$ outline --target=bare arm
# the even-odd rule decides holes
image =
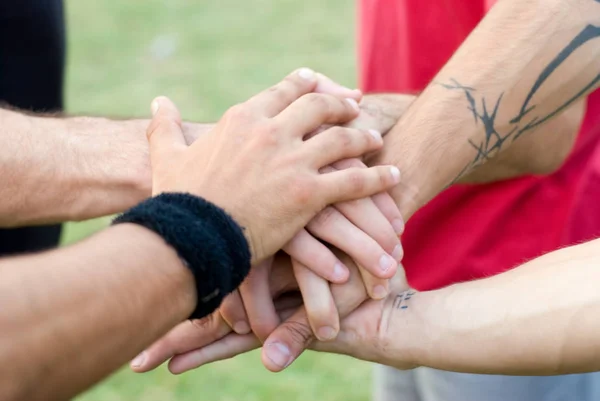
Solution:
[[[0,400],[63,400],[71,397],[116,369],[173,326],[187,318],[194,308],[196,295],[191,273],[182,264],[174,251],[157,235],[139,226],[123,225],[110,228],[87,240],[71,247],[37,255],[4,260],[0,261],[0,325],[2,333],[0,337],[0,352],[4,361],[11,361],[0,366]]]
[[[529,135],[539,135],[542,141],[546,140],[544,132],[536,133],[592,91],[600,82],[598,58],[600,51],[600,3],[590,0],[532,2],[517,0],[502,0],[495,6],[428,87],[418,98],[386,137],[386,146],[374,161],[379,162],[395,162],[403,172],[403,183],[395,191],[395,196],[407,217],[447,186],[458,181],[487,160],[498,156]],[[445,160],[444,167],[430,160]]]
[[[88,240],[71,247],[37,255],[0,260],[0,360],[11,361],[0,368],[0,400],[60,400],[68,398],[105,376],[179,322],[190,316],[198,297],[209,305],[198,311],[200,319],[241,283],[251,263],[258,264],[267,259],[328,204],[369,196],[386,190],[399,181],[399,171],[391,166],[321,174],[320,170],[336,160],[355,157],[382,147],[383,141],[366,131],[336,127],[304,142],[304,136],[326,123],[343,124],[357,117],[358,111],[351,103],[333,96],[310,94],[317,85],[316,76],[293,73],[280,84],[229,110],[217,125],[192,145],[187,146],[180,115],[174,104],[165,98],[157,98],[153,104],[154,118],[147,131],[152,169],[153,193],[178,192],[149,202],[164,213],[145,214],[145,221],[156,219],[149,227],[171,227],[176,224],[178,232],[194,238],[211,237],[213,244],[200,240],[200,245],[182,246],[180,236],[174,245],[196,273],[194,278],[173,250],[158,236],[143,228],[126,224],[110,228]],[[193,193],[224,209],[243,229],[218,210],[186,210]],[[189,197],[178,209],[173,197]],[[247,258],[247,263],[230,263],[237,258]],[[192,223],[182,229],[183,216]],[[197,256],[209,254],[204,261]],[[282,195],[273,199],[274,191]]]
[[[491,278],[456,285],[436,291],[416,293],[407,301],[389,303],[382,326],[383,339],[391,356],[385,363],[397,365],[399,361],[407,361],[407,355],[413,356],[412,363],[447,370],[481,373],[541,375],[574,373],[600,370],[600,343],[598,336],[600,329],[600,294],[597,287],[600,271],[596,268],[600,262],[600,239],[588,243],[556,251],[534,260],[518,268]]]
[[[39,224],[73,220],[81,220],[110,214],[125,210],[151,194],[150,169],[145,131],[149,120],[114,121],[109,119],[84,117],[66,118],[37,117],[0,109],[0,170],[2,177],[0,215],[0,226],[15,226],[27,224]],[[209,127],[198,124],[186,124],[186,138],[190,143]]]
[[[474,166],[472,170],[457,180],[457,183],[466,184],[486,183],[518,177],[531,174],[536,175],[550,174],[560,168],[570,153],[577,137],[585,112],[585,100],[580,100],[546,123],[532,129],[530,133],[497,155],[491,157],[478,166]],[[362,114],[355,124],[375,127],[381,132],[388,133],[405,113],[416,97],[411,95],[397,94],[374,94],[365,96],[361,104]]]

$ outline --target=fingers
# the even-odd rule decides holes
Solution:
[[[399,236],[404,232],[404,220],[397,205],[389,193],[385,192],[381,192],[372,196],[371,199],[380,212],[387,220],[391,225],[396,235]],[[338,170],[342,170],[353,167],[367,168],[367,166],[359,159],[354,158],[350,159],[341,160],[332,164],[333,167]],[[356,224],[360,227],[362,224]]]
[[[397,263],[375,240],[354,225],[343,215],[339,211],[332,207],[327,207],[308,223],[307,228],[309,232],[324,241],[333,245],[349,255],[352,259],[365,266],[371,273],[380,278],[390,279],[395,273]]]
[[[322,211],[307,225],[307,229],[315,236],[331,244],[345,252],[363,268],[363,278],[367,291],[372,298],[379,299],[387,296],[387,284],[385,279],[393,277],[397,268],[397,262],[372,238],[353,224],[335,208],[328,207]]]
[[[356,100],[358,103],[362,98],[362,92],[357,89],[350,89],[343,86],[335,82],[328,77],[320,73],[317,73],[317,85],[314,91],[317,93],[329,94],[341,98],[350,98]]]
[[[155,158],[158,155],[172,153],[178,150],[185,149],[186,144],[181,123],[181,116],[175,104],[169,99],[165,97],[157,97],[152,103],[152,107],[153,118],[147,130],[147,137],[149,142],[151,158]]]
[[[343,284],[349,277],[349,271],[327,247],[303,229],[283,248],[286,253],[309,269],[317,275],[331,282]]]
[[[269,283],[269,277],[271,269],[272,257],[266,261],[252,268],[249,275],[239,288],[239,291],[242,298],[251,328],[254,333],[261,341],[267,338],[270,333],[277,327],[280,322],[275,308]]]
[[[372,196],[371,198],[375,205],[391,224],[392,227],[395,233],[399,236],[403,234],[405,226],[404,220],[401,214],[399,209],[394,200],[390,194],[386,192],[383,192]]]
[[[267,369],[273,372],[278,372],[283,370],[287,367],[310,345],[313,340],[312,331],[307,318],[305,308],[300,308],[296,313],[277,328],[277,329],[266,341],[263,346],[261,358],[264,365]]]
[[[323,194],[327,204],[335,203],[367,197],[387,190],[397,185],[400,181],[400,172],[398,168],[394,166],[377,166],[365,169],[357,168],[352,168],[340,171],[336,171],[321,175],[319,179],[321,186],[319,189],[323,189],[325,193]]]
[[[174,356],[169,363],[169,369],[172,374],[180,374],[212,362],[228,359],[261,347],[261,343],[254,334],[242,335],[231,333],[223,338],[203,347]],[[278,299],[276,307],[279,314],[282,320],[289,318],[302,305],[302,301],[299,296],[292,296]]]
[[[260,347],[262,343],[252,334],[245,335],[231,334],[218,341],[201,348],[178,355],[172,358],[169,364],[169,371],[174,374],[180,374],[203,365],[214,362],[231,358],[244,353],[251,351]]]
[[[301,263],[293,259],[292,262],[295,276],[298,282],[311,328],[316,337],[322,341],[328,341],[334,339],[339,331],[339,317],[331,292],[328,282],[314,273]]]
[[[269,118],[274,117],[284,110],[297,99],[304,95],[314,91],[317,86],[318,76],[313,70],[306,68],[301,68],[284,78],[281,82],[249,99],[246,103],[249,107],[257,113]]]
[[[341,212],[347,219],[366,234],[372,238],[390,255],[398,262],[401,261],[403,254],[401,243],[390,223],[380,211],[371,198],[364,198],[353,201],[343,202],[335,204],[335,208]]]
[[[187,321],[178,325],[162,338],[153,344],[131,363],[131,368],[136,372],[147,372],[157,367],[174,355],[186,352],[212,343],[220,339],[231,332],[229,325],[223,320],[218,312],[216,312],[203,319]]]
[[[336,126],[330,128],[319,134],[305,141],[304,146],[304,150],[307,154],[307,158],[314,160],[317,169],[331,164],[342,159],[358,157],[368,152],[380,149],[383,145],[383,141],[380,133],[373,130],[367,131]]]
[[[238,334],[248,334],[251,330],[245,310],[243,302],[238,290],[236,290],[225,298],[219,309],[222,317],[233,330]]]
[[[313,340],[313,334],[304,308],[300,308],[289,318],[284,321],[267,339],[264,344],[262,354],[263,365],[272,371],[280,371],[293,362]],[[350,268],[350,277],[347,283],[340,285],[332,284],[331,287],[334,299],[340,316],[344,317],[354,310],[366,300],[366,295],[363,283],[356,269],[349,258],[339,255],[340,259]]]
[[[280,127],[285,127],[291,134],[302,137],[314,131],[320,126],[324,124],[343,124],[355,118],[359,113],[359,109],[358,105],[354,99],[340,99],[331,95],[310,93],[303,96],[291,104],[277,116],[272,120]]]

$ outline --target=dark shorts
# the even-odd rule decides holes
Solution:
[[[62,0],[11,0],[0,2],[0,102],[25,110],[45,112],[61,111],[63,107],[63,86],[65,62],[65,31],[63,5]],[[30,227],[6,230],[0,230],[0,255],[34,251],[55,247],[59,242],[61,231],[61,225],[39,227]]]

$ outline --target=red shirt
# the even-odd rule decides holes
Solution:
[[[538,177],[528,176],[489,184],[472,186],[459,185],[449,188],[416,213],[408,223],[403,239],[406,254],[404,262],[410,284],[423,290],[496,274],[555,249],[600,236],[600,91],[595,91],[588,99],[588,106],[584,122],[573,151],[562,168],[550,176]],[[422,90],[449,58],[492,5],[493,0],[360,0],[359,22],[360,81],[364,92],[416,92]]]

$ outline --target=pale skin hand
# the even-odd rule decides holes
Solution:
[[[320,170],[339,159],[355,157],[380,147],[382,140],[365,131],[351,128],[333,127],[314,137],[304,141],[305,136],[323,124],[342,124],[354,118],[358,112],[351,102],[332,96],[312,93],[317,83],[316,77],[307,77],[294,72],[279,85],[257,95],[246,102],[231,108],[214,128],[187,148],[183,137],[178,139],[167,136],[156,139],[162,145],[160,153],[151,151],[152,170],[163,173],[153,175],[153,192],[163,192],[164,181],[169,183],[171,190],[195,188],[195,192],[201,192],[206,199],[223,207],[244,229],[252,252],[254,264],[260,263],[277,251],[299,230],[328,204],[366,197],[397,184],[399,180],[399,170],[394,167],[344,170],[322,175]],[[160,112],[166,107],[165,113],[170,112],[168,123],[180,125],[180,117],[168,99],[160,99],[153,106]],[[262,208],[257,211],[255,207],[242,201],[223,189],[234,187],[237,193],[248,193]],[[225,160],[236,160],[237,165],[246,165],[245,169],[226,167],[220,164]],[[155,127],[164,122],[156,116],[149,129],[151,144]],[[285,209],[278,210],[279,197],[292,199]],[[196,178],[192,168],[201,169],[202,175]],[[259,227],[258,234],[253,232],[253,227]],[[155,154],[161,156],[158,163],[155,159]],[[261,181],[266,174],[270,180]],[[173,148],[167,151],[169,143]],[[274,198],[273,193],[281,195]]]
[[[390,196],[385,192],[369,198],[339,203],[322,211],[282,249],[293,258],[293,265],[305,297],[309,300],[306,305],[309,320],[315,334],[322,339],[334,338],[339,328],[339,318],[326,280],[336,283],[344,283],[348,277],[348,268],[315,237],[333,244],[345,251],[360,263],[359,268],[369,295],[374,298],[384,298],[389,292],[387,278],[392,277],[403,254],[398,236],[404,229],[402,217]],[[226,298],[220,309],[221,315],[237,333],[245,334],[251,331],[263,340],[279,325],[280,321],[275,310],[268,286],[268,279],[272,265],[267,261],[255,267],[239,289]],[[361,93],[340,86],[321,74],[316,74],[317,81],[316,92],[360,100]],[[357,159],[349,159],[334,163],[321,172],[330,172],[341,169],[367,167]],[[297,72],[307,77],[315,74],[309,69],[302,69]],[[355,128],[368,129],[366,124],[351,124]],[[316,131],[322,132],[331,126],[324,125]],[[370,131],[379,138],[379,132]],[[315,136],[312,134],[305,139]]]
[[[598,85],[594,82],[597,71],[593,62],[600,52],[599,39],[587,39],[584,51],[569,45],[599,19],[599,4],[590,0],[579,0],[568,3],[549,1],[542,9],[536,3],[516,0],[505,0],[498,3],[429,87],[422,94],[386,137],[384,149],[370,163],[396,163],[403,172],[403,182],[393,190],[394,197],[406,220],[420,207],[454,181],[462,179],[470,172],[474,173],[488,159],[479,157],[472,144],[485,143],[487,137],[484,122],[488,123],[499,95],[503,93],[502,104],[494,120],[495,131],[502,134],[522,132],[518,139],[502,142],[491,140],[484,154],[492,160],[507,152],[530,135],[545,139],[544,128],[550,128],[550,124],[561,119],[566,125],[550,132],[564,132],[571,137],[561,143],[572,144],[574,135],[580,122],[581,110],[574,112],[575,117],[567,117],[562,108],[574,98],[581,99]],[[302,333],[309,333],[307,321],[300,325],[296,320],[293,328],[282,325],[266,342],[294,341],[287,349],[301,350],[310,340],[310,336],[294,336],[294,330],[302,326]],[[561,164],[565,153],[553,152],[555,160],[538,164],[515,163],[530,174],[545,170],[539,166],[550,166],[549,171]],[[464,90],[453,79],[468,88],[474,87],[476,92],[465,89],[471,96],[480,95],[476,102],[478,123],[474,125],[474,114],[469,109],[469,99]],[[532,147],[533,152],[515,152],[516,157],[536,159],[547,143]],[[568,50],[568,58],[562,58],[560,72],[554,72],[543,78],[555,59]],[[491,97],[484,111],[482,108],[482,95]],[[520,110],[536,106],[530,114],[520,115]],[[512,46],[497,46],[497,38],[501,38]],[[488,177],[474,176],[473,182],[485,181]],[[543,77],[542,90],[534,89]],[[510,168],[507,177],[517,174]],[[460,82],[460,77],[468,77],[468,82]],[[542,154],[539,160],[544,160],[547,155]],[[516,130],[512,120],[518,121]],[[506,177],[492,176],[492,180]]]

